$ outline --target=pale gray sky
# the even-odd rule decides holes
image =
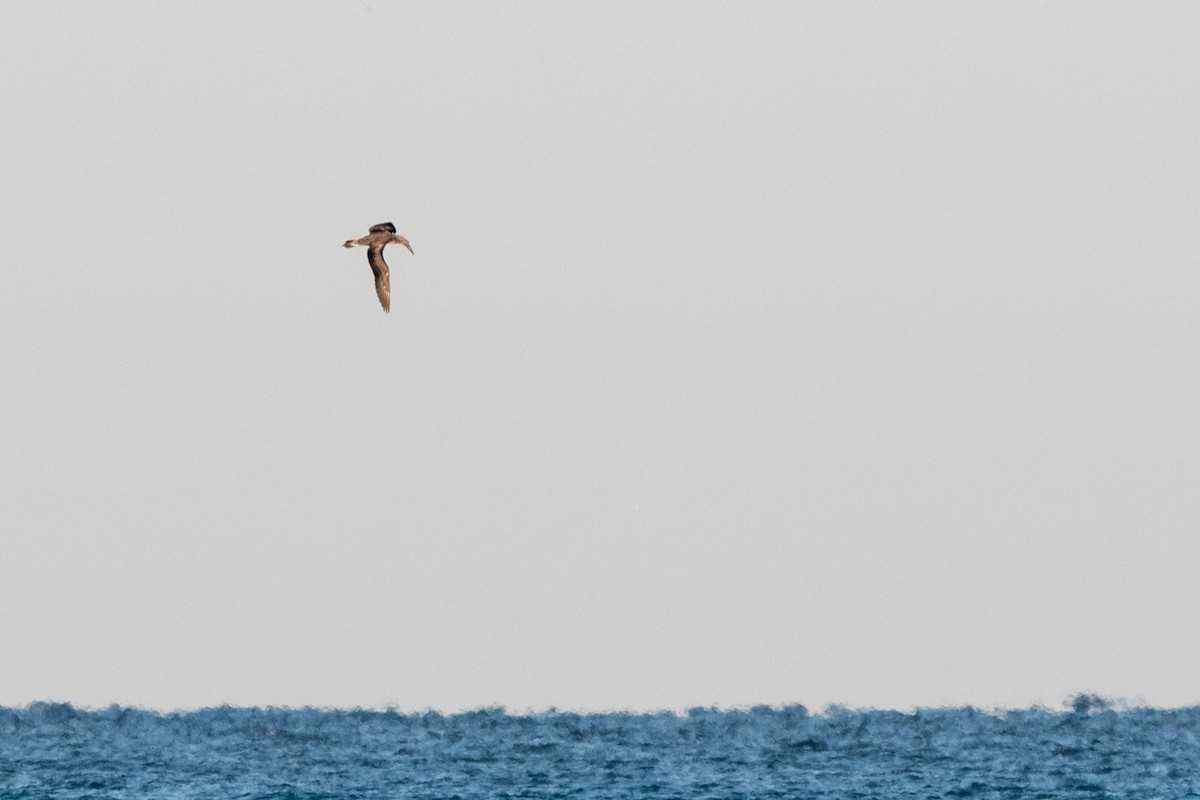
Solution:
[[[1200,415],[1200,275],[1200,6],[1182,3],[390,3],[386,1],[205,7],[190,3],[7,3],[0,32],[0,491],[0,705],[46,700],[175,708],[219,703],[609,709],[794,702],[884,706],[1053,703],[1084,689],[1165,706],[1200,702]],[[417,252],[391,249],[393,314],[379,311],[364,253],[340,244],[392,219]]]

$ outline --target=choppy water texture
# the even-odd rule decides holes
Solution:
[[[362,711],[221,708],[167,715],[124,708],[82,712],[68,705],[35,704],[23,709],[0,709],[0,798],[31,798],[871,798],[1175,798],[1200,797],[1200,708],[1113,710],[1099,700],[1082,697],[1065,713],[1039,709],[987,714],[973,709],[936,709],[909,713],[833,709],[814,715],[801,706],[730,711],[694,709],[686,714],[569,714],[510,715],[499,709],[451,715]]]

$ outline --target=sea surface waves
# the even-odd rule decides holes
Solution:
[[[86,711],[64,704],[37,703],[23,708],[0,708],[0,798],[438,798],[889,798],[1200,798],[1200,709],[1116,709],[1095,696],[1079,696],[1062,712],[1042,708],[988,713],[969,708],[919,710],[913,713],[832,708],[815,715],[800,705],[742,710],[693,709],[685,713],[511,714],[497,708],[450,715],[385,711],[226,707],[166,714],[121,707]]]

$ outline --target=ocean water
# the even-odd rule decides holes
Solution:
[[[1040,709],[987,713],[970,708],[921,710],[914,713],[832,708],[815,715],[801,706],[739,710],[693,709],[684,714],[512,714],[492,709],[452,715],[353,710],[220,708],[167,714],[117,707],[93,711],[46,703],[0,710],[0,798],[569,798],[1123,798],[1138,799],[1200,797],[1200,709],[1114,709],[1098,698],[1080,695],[1063,711]]]

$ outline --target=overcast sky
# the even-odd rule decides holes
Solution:
[[[1200,55],[1200,6],[1183,3],[362,3],[7,3],[0,40],[0,705],[50,700],[174,709],[216,704],[633,709],[764,703],[1025,706],[1086,690],[1161,706],[1200,703],[1200,334]],[[392,314],[380,311],[364,251],[340,245],[390,219],[416,252],[390,247]]]

